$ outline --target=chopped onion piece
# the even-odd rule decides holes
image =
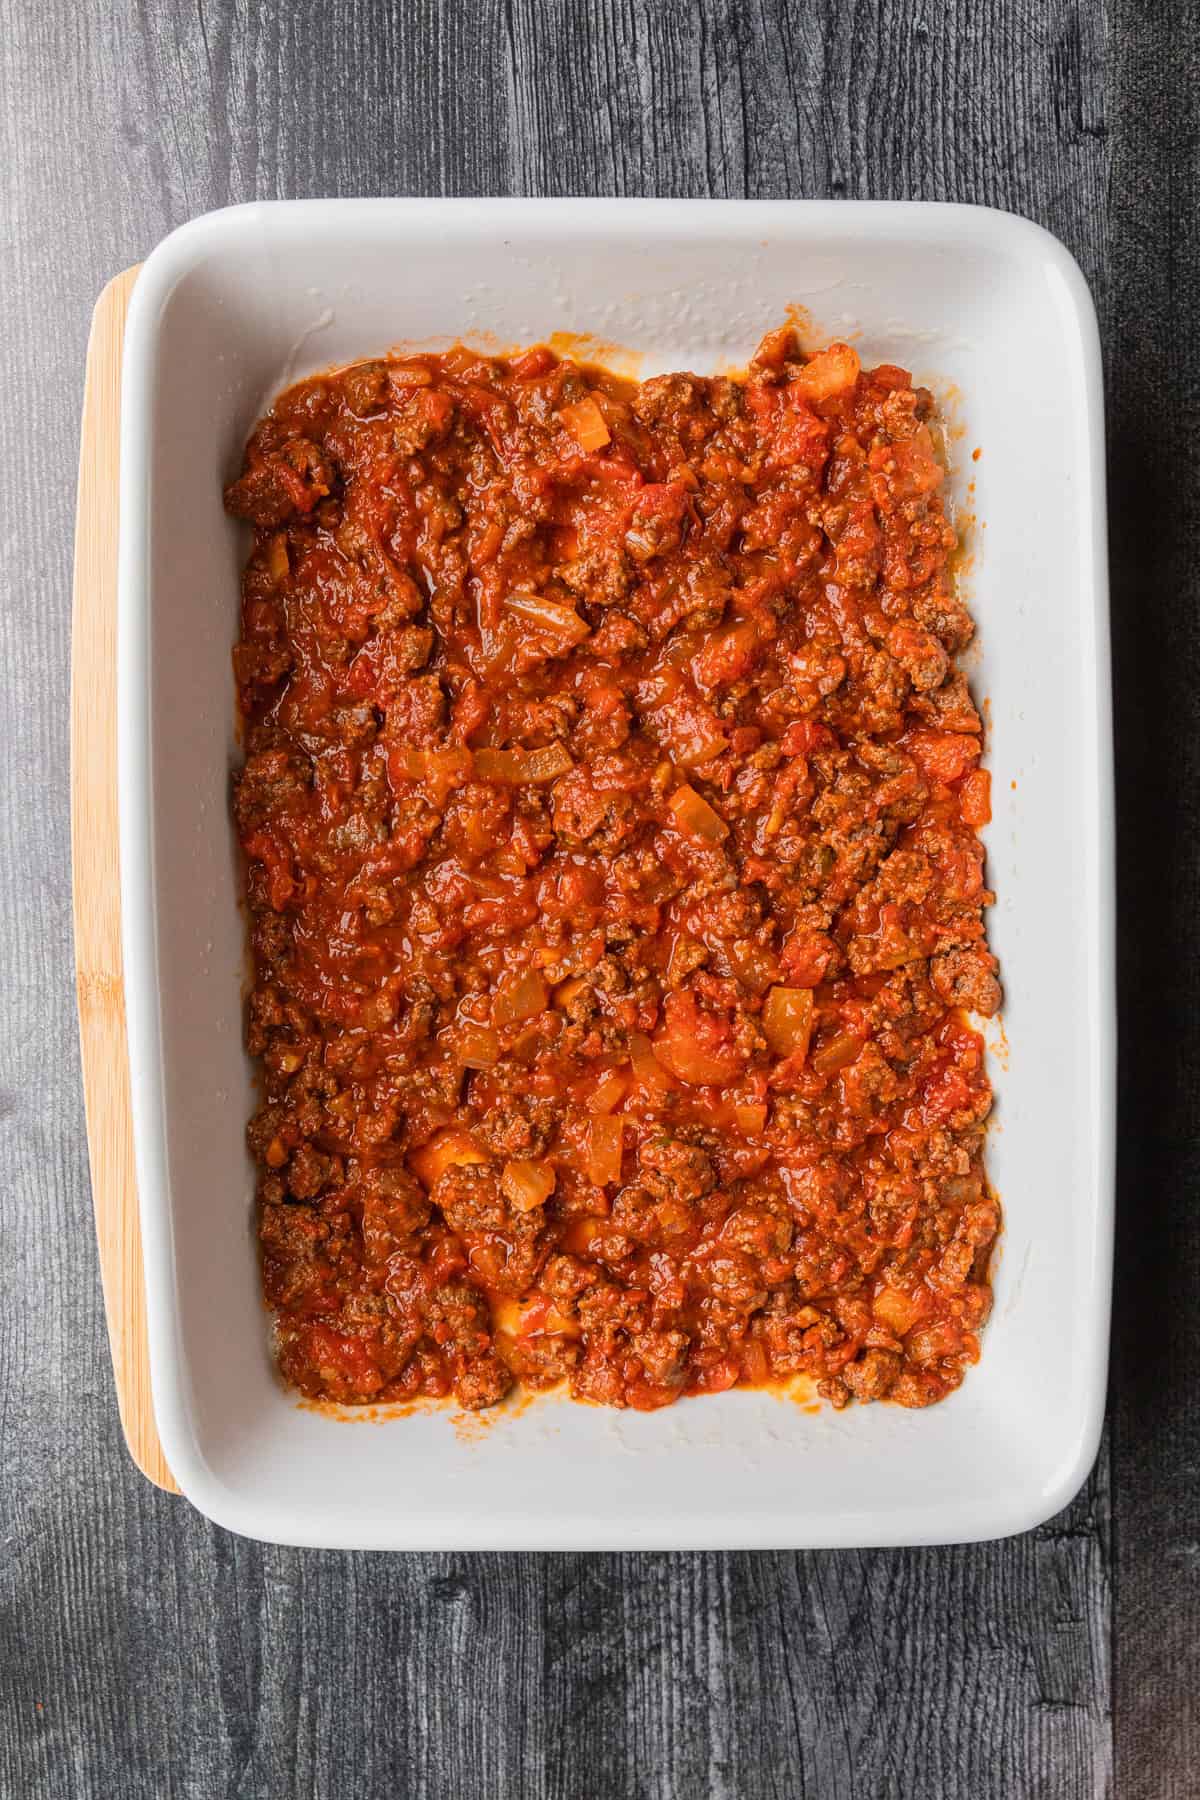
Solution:
[[[628,1092],[629,1084],[627,1075],[619,1069],[608,1069],[598,1080],[585,1101],[589,1111],[598,1114],[611,1113]]]
[[[570,771],[574,766],[573,760],[564,746],[556,744],[526,752],[524,780],[533,783],[542,783],[554,780]]]
[[[904,1337],[929,1310],[928,1297],[922,1295],[912,1296],[896,1288],[882,1287],[874,1296],[873,1311],[876,1318],[897,1337]]]
[[[575,764],[563,745],[552,745],[530,751],[482,748],[474,753],[475,770],[481,779],[512,784],[548,782],[571,770]]]
[[[813,1015],[813,995],[811,989],[777,986],[770,987],[763,1006],[762,1028],[772,1049],[780,1056],[803,1058],[807,1053],[811,1035]]]
[[[562,407],[559,411],[559,417],[568,428],[584,452],[591,453],[609,444],[611,437],[603,415],[595,399],[588,397],[582,401]]]
[[[524,1159],[506,1161],[501,1176],[501,1188],[514,1208],[525,1214],[542,1206],[554,1190],[556,1178],[554,1171],[545,1163]]]
[[[617,1118],[602,1116],[593,1119],[590,1126],[588,1152],[588,1177],[596,1186],[603,1186],[620,1181],[623,1143],[623,1122]]]
[[[855,1062],[863,1049],[864,1039],[846,1033],[840,1032],[820,1046],[811,1059],[811,1066],[816,1072],[824,1074],[835,1073]]]
[[[707,801],[692,787],[685,785],[677,790],[669,803],[676,827],[687,836],[702,844],[711,846],[722,842],[729,834],[729,827]]]
[[[524,622],[546,632],[568,644],[578,643],[588,636],[590,628],[573,607],[532,593],[518,592],[507,596],[504,603],[507,609]]]
[[[601,1216],[591,1216],[572,1220],[564,1237],[563,1248],[575,1253],[588,1253],[592,1245],[605,1231],[607,1227],[606,1217]]]
[[[677,1084],[655,1055],[649,1038],[644,1033],[633,1033],[630,1038],[630,1060],[634,1075],[642,1086],[652,1092],[664,1093],[674,1090]]]
[[[438,749],[425,749],[402,746],[389,752],[388,765],[392,776],[427,784],[441,800],[455,787],[470,779],[474,764],[471,749],[462,747],[449,747]]]
[[[516,1023],[536,1015],[546,1008],[548,997],[547,985],[541,974],[536,971],[526,969],[513,976],[505,976],[493,999],[492,1014],[493,1024],[500,1026]]]
[[[465,1067],[482,1070],[495,1066],[500,1056],[500,1044],[496,1031],[490,1027],[471,1023],[463,1027],[458,1035],[455,1050],[457,1060]]]
[[[755,994],[762,994],[772,983],[774,976],[779,973],[778,960],[774,953],[751,940],[734,940],[726,946],[726,954],[737,978]]]
[[[278,586],[287,578],[290,572],[290,566],[286,532],[277,532],[268,541],[266,557],[268,572],[274,584]]]
[[[531,1018],[525,1028],[517,1034],[509,1048],[509,1054],[514,1061],[527,1063],[533,1060],[541,1050],[547,1049],[562,1030],[562,1019],[558,1013],[550,1011],[540,1013]]]
[[[419,1179],[428,1187],[432,1187],[440,1175],[450,1167],[485,1163],[488,1159],[468,1133],[456,1127],[446,1127],[435,1135],[429,1142],[412,1153],[409,1160]]]
[[[723,735],[719,736],[701,733],[675,748],[674,759],[680,767],[689,769],[706,764],[725,752],[729,747],[727,738]]]
[[[476,772],[482,780],[515,783],[523,779],[524,752],[485,748],[478,749],[475,753]]]

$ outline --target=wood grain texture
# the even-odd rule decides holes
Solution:
[[[160,1488],[178,1493],[159,1441],[150,1390],[142,1249],[133,1148],[122,960],[118,857],[116,730],[116,585],[120,394],[123,333],[136,267],[112,278],[96,303],[87,350],[76,522],[71,653],[71,821],[75,966],[88,1146],[98,1251],[119,1412],[129,1450],[140,1470]]]
[[[464,0],[327,0],[321,8],[239,0],[0,0],[0,447],[7,478],[0,536],[3,713],[0,979],[0,1206],[0,1796],[168,1800],[343,1796],[790,1800],[1094,1800],[1113,1791],[1114,1726],[1121,1798],[1194,1792],[1198,1658],[1195,1379],[1198,1033],[1192,944],[1200,871],[1194,823],[1198,588],[1196,469],[1184,460],[1196,414],[1196,5],[1127,0]],[[142,1481],[125,1457],[109,1371],[91,1231],[71,975],[66,706],[71,529],[83,356],[92,301],[106,280],[188,215],[232,200],[305,194],[527,192],[936,197],[1008,205],[1049,225],[1076,253],[1098,296],[1109,355],[1124,894],[1122,1236],[1114,1381],[1117,1591],[1108,1443],[1081,1499],[1034,1535],[965,1549],[839,1555],[386,1557],[292,1552],[233,1540]]]
[[[1114,149],[1111,270],[1106,309],[1108,365],[1120,887],[1123,916],[1118,972],[1125,1042],[1121,1058],[1118,1265],[1114,1330],[1113,1437],[1118,1499],[1115,1530],[1122,1626],[1117,1646],[1118,1792],[1124,1800],[1189,1800],[1200,1788],[1200,1406],[1200,963],[1194,951],[1200,878],[1200,458],[1200,10],[1138,4],[1114,47],[1110,85],[1124,125]]]

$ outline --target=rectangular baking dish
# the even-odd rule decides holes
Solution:
[[[263,1540],[342,1547],[567,1549],[886,1545],[973,1540],[1031,1527],[1071,1499],[1095,1458],[1104,1407],[1112,1240],[1114,1076],[1112,781],[1100,357],[1093,308],[1079,269],[1059,243],[1029,222],[984,209],[914,204],[383,200],[260,204],[207,215],[172,234],[147,260],[130,304],[124,365],[119,590],[119,752],[125,981],[154,1401],[165,1454],[186,1496],[217,1523]],[[300,375],[404,342],[514,345],[567,329],[638,349],[641,372],[737,366],[792,305],[811,316],[813,340],[851,336],[865,361],[898,361],[938,392],[949,415],[955,495],[976,516],[969,596],[980,629],[970,671],[988,718],[996,816],[988,833],[989,881],[1000,897],[989,922],[1008,997],[990,1063],[998,1097],[989,1163],[1006,1219],[982,1361],[951,1400],[920,1414],[885,1405],[811,1411],[772,1393],[733,1392],[646,1415],[594,1409],[551,1396],[467,1425],[440,1408],[393,1420],[338,1419],[297,1403],[275,1377],[260,1294],[244,1124],[252,1108],[252,1072],[242,1048],[243,924],[228,800],[235,749],[231,664],[245,539],[220,504],[247,433],[273,392]]]

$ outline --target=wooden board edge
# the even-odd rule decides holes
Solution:
[[[129,1452],[140,1471],[161,1490],[179,1493],[159,1440],[150,1385],[143,1257],[134,1160],[121,947],[116,766],[116,625],[120,387],[125,318],[138,267],[114,276],[96,302],[88,345],[82,418],[73,587],[70,730],[72,863],[76,983],[89,1159],[102,1285],[120,1418]]]

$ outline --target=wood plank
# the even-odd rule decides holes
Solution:
[[[120,392],[123,332],[136,266],[111,280],[96,303],[88,349],[81,434],[75,550],[71,707],[71,801],[76,980],[92,1192],[109,1337],[122,1428],[134,1462],[156,1486],[178,1493],[159,1441],[150,1389],[142,1251],[133,1149],[123,981],[118,861],[116,627]]]

